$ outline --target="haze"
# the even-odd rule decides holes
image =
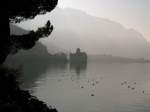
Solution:
[[[149,15],[150,7],[150,0],[59,0],[59,2],[58,6],[64,8],[68,8],[68,7],[76,9],[79,9],[86,12],[87,13],[96,16],[109,19],[120,23],[124,25],[128,28],[132,28],[138,31],[143,34],[146,39],[150,41],[150,13]]]
[[[43,40],[42,41],[47,47],[49,51],[54,51],[51,46],[52,45],[56,46],[55,50],[63,52],[72,52],[78,47],[89,54],[109,54],[115,56],[119,56],[135,58],[143,58],[150,59],[150,44],[148,41],[150,38],[148,30],[150,29],[150,23],[149,25],[150,16],[148,12],[150,1],[148,0],[108,0],[94,0],[90,1],[86,0],[75,0],[77,1],[71,0],[60,0],[58,7],[54,11],[43,16],[37,16],[34,20],[21,23],[19,26],[29,30],[38,28],[40,26],[44,25],[49,18],[54,26],[54,30],[50,38]]]

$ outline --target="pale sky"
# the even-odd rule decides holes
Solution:
[[[132,28],[142,33],[145,38],[150,41],[150,0],[59,0],[58,6],[64,8],[70,8],[79,9],[88,13],[91,15],[95,16],[109,19],[120,23],[126,27],[128,28]]]

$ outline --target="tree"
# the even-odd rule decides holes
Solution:
[[[1,10],[1,14],[2,16],[0,19],[0,27],[1,25],[0,34],[0,64],[3,64],[7,56],[12,53],[16,53],[19,49],[28,49],[32,48],[35,44],[35,43],[39,38],[46,37],[52,33],[53,27],[50,22],[49,20],[45,26],[45,27],[40,28],[39,27],[37,31],[30,31],[29,34],[19,36],[15,35],[10,35],[10,29],[9,24],[12,23],[18,23],[22,21],[24,21],[28,19],[33,19],[36,15],[40,14],[44,14],[47,12],[49,12],[54,9],[57,4],[58,0],[10,0],[6,3],[1,3],[1,5],[0,7],[4,6],[8,6],[8,10],[4,9]]]
[[[20,75],[20,71],[18,70],[10,69],[3,64],[6,58],[9,54],[16,53],[21,49],[25,49],[26,50],[31,48],[35,45],[36,41],[43,37],[48,37],[51,33],[53,29],[53,27],[50,22],[48,20],[44,27],[38,28],[37,31],[31,31],[27,34],[18,36],[19,35],[10,35],[10,29],[9,24],[12,23],[18,23],[22,21],[24,21],[28,19],[33,19],[36,15],[40,14],[44,14],[47,12],[49,12],[54,9],[57,4],[58,0],[9,0],[5,2],[5,0],[2,0],[4,1],[0,3],[0,12],[1,16],[0,19],[0,91],[1,89],[0,96],[0,112],[52,112],[57,112],[57,110],[49,107],[43,102],[39,100],[34,96],[33,96],[28,92],[30,91],[21,90],[19,86],[19,83],[16,76]]]
[[[0,21],[0,91],[1,89],[0,96],[0,112],[57,112],[57,110],[47,106],[45,103],[39,100],[34,96],[33,96],[27,91],[20,89],[19,85],[19,81],[17,80],[17,76],[20,75],[20,70],[9,69],[9,68],[4,66],[4,62],[6,58],[9,54],[16,53],[21,49],[29,49],[33,47],[39,38],[46,37],[50,35],[53,29],[53,27],[50,22],[48,20],[44,27],[38,28],[37,31],[31,31],[27,34],[18,36],[19,35],[10,35],[10,29],[9,24],[12,23],[18,23],[22,21],[24,21],[28,19],[33,19],[36,15],[40,14],[44,14],[47,12],[49,12],[54,9],[57,4],[58,0],[10,0],[5,3],[5,0],[2,0],[4,1],[0,3],[0,9],[1,7],[0,14],[1,14]]]

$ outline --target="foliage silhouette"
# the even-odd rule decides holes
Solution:
[[[31,31],[27,34],[21,35],[17,36],[19,35],[11,35],[12,40],[11,41],[11,45],[12,43],[11,48],[12,46],[11,53],[15,53],[19,50],[22,49],[27,50],[31,48],[35,45],[35,43],[39,38],[46,37],[50,35],[53,29],[53,27],[50,22],[49,20],[46,25],[44,26],[46,27],[38,28],[38,30],[36,32],[32,31]]]
[[[20,70],[9,69],[8,67],[1,66],[0,69],[0,75],[1,73],[0,80],[0,86],[1,90],[0,95],[0,112],[57,112],[57,110],[51,107],[49,107],[43,102],[39,100],[35,97],[30,94],[29,91],[21,90],[19,86],[19,81],[17,79],[18,75],[20,75]]]
[[[12,22],[21,22],[23,20],[29,19],[33,19],[36,15],[41,14],[46,14],[44,13],[49,12],[54,9],[57,4],[58,1],[56,0],[10,0],[8,3],[8,10],[9,20]]]
[[[23,21],[23,20],[32,19],[37,15],[40,14],[44,14],[47,12],[49,12],[54,9],[57,4],[58,0],[9,0],[7,5],[6,4],[2,4],[7,6],[8,6],[8,11],[3,9],[2,12],[3,17],[1,18],[0,19],[1,30],[0,31],[1,35],[0,40],[0,52],[1,50],[0,57],[0,64],[2,64],[5,60],[7,56],[11,53],[12,53],[13,49],[17,49],[15,51],[17,51],[22,48],[27,48],[31,48],[39,38],[43,37],[47,37],[52,32],[53,28],[49,20],[45,26],[46,27],[39,28],[36,32],[32,31],[29,32],[29,34],[18,36],[14,35],[10,36],[10,29],[9,24],[12,23],[17,23]],[[22,40],[18,39],[19,38],[21,38],[21,39]],[[19,44],[19,49],[18,47]],[[20,37],[24,37],[22,38]],[[29,38],[26,38],[27,37]],[[28,46],[29,44],[29,47]]]
[[[30,94],[29,91],[22,90],[19,86],[19,82],[16,78],[21,74],[20,70],[15,70],[4,66],[4,63],[8,55],[17,53],[20,49],[24,49],[27,50],[31,48],[35,45],[36,41],[43,37],[48,37],[51,33],[53,29],[53,27],[50,22],[48,20],[45,26],[40,28],[39,27],[37,31],[31,31],[27,34],[18,36],[19,35],[10,35],[10,28],[9,24],[12,23],[18,23],[25,20],[29,19],[33,19],[36,15],[40,14],[44,14],[47,12],[49,12],[54,9],[57,4],[58,0],[10,0],[6,2],[8,3],[3,2],[0,7],[1,7],[1,13],[2,17],[0,19],[0,48],[0,90],[1,88],[0,95],[0,112],[57,112],[57,110],[47,106],[46,104]],[[2,8],[2,6],[7,6],[7,10]]]

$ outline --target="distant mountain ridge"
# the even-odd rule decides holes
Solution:
[[[55,51],[53,52],[48,52],[47,47],[42,43],[39,41],[40,42],[36,42],[35,46],[32,46],[34,47],[28,50],[21,50],[17,53],[12,55],[9,55],[6,61],[6,64],[12,65],[16,65],[16,66],[20,64],[23,65],[21,64],[25,65],[24,64],[26,65],[32,63],[32,64],[39,63],[52,64],[59,64],[66,63],[68,61],[66,56],[63,52],[55,53],[56,48],[57,49],[60,49],[56,47],[55,48],[52,44],[51,47],[51,51]],[[12,25],[11,23],[10,28],[11,34],[18,35],[22,35],[28,33],[28,31],[24,29],[19,27],[20,26]]]
[[[30,31],[28,31],[16,25],[12,24],[10,24],[10,33],[16,35],[21,35],[26,34]]]
[[[132,58],[143,58],[150,59],[150,43],[146,41],[144,37],[138,32],[133,29],[128,29],[126,28],[122,25],[116,22],[101,18],[91,16],[79,10],[69,9],[70,8],[65,9],[57,8],[51,14],[46,16],[45,19],[50,19],[54,26],[55,26],[55,29],[50,37],[54,39],[49,39],[45,41],[42,42],[47,46],[48,50],[51,47],[49,47],[51,43],[56,46],[69,52],[73,52],[76,48],[80,48],[85,51],[89,54],[93,54],[97,55],[104,54],[109,54],[115,56],[127,57]]]
[[[42,61],[41,62],[50,60],[51,56],[52,56],[50,52],[49,54],[48,51],[47,47],[40,42],[37,42],[35,46],[31,49],[27,51],[22,50],[18,53],[14,55],[8,57],[7,62],[11,62],[15,63],[13,62],[19,63],[17,62],[22,63],[23,63],[27,61],[28,61],[27,63],[31,62],[31,61],[35,62],[33,61],[40,61],[38,62]],[[89,55],[88,58],[89,61],[93,60],[91,61],[104,62],[128,62],[126,63],[131,62],[138,62],[143,63],[150,62],[150,60],[146,60],[142,58],[135,58],[137,59],[129,58],[125,57],[115,56],[105,54],[103,55]],[[21,35],[23,32],[23,34],[28,33],[28,31],[21,28],[17,26],[13,25],[11,25],[11,28],[14,28],[10,30],[14,32],[13,33],[11,32],[13,34],[17,34]],[[58,51],[54,48],[50,48],[54,50],[55,53],[55,50]]]
[[[27,34],[29,32],[28,30],[22,28],[16,25],[13,24],[10,24],[10,32],[11,32],[11,34],[14,34],[14,35],[23,35],[23,34]],[[49,48],[48,48],[49,50],[47,50],[46,52],[50,53],[50,54],[53,54],[56,53],[57,51],[61,51],[61,49],[54,45],[52,43],[49,45]],[[39,47],[40,50],[41,48],[47,49],[45,45],[41,43],[40,39],[39,42],[37,42],[36,48],[38,48]],[[36,50],[34,49],[32,52],[34,52],[34,50],[35,50],[35,51],[39,49],[36,49]],[[30,52],[30,49],[29,52]],[[50,38],[50,37],[49,38]],[[42,40],[42,39],[41,39]],[[45,51],[45,50],[44,50]],[[42,52],[42,51],[41,52]]]
[[[88,59],[91,63],[91,61],[94,62],[110,63],[115,63],[113,62],[118,63],[150,63],[150,60],[147,60],[143,58],[131,58],[123,57],[108,55],[90,55],[89,57],[88,55]]]

